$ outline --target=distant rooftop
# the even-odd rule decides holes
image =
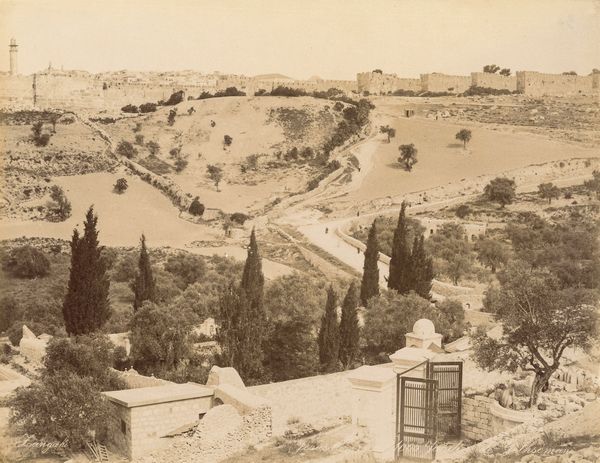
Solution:
[[[199,398],[213,395],[213,388],[193,383],[188,383],[184,384],[172,384],[161,386],[150,387],[104,392],[103,394],[111,401],[129,408],[148,405],[177,401]]]

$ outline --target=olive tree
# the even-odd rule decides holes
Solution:
[[[499,275],[500,288],[494,299],[493,310],[503,329],[502,337],[498,339],[489,338],[483,331],[478,332],[473,339],[473,358],[480,367],[490,370],[516,371],[518,368],[535,373],[530,395],[530,407],[536,404],[540,392],[548,387],[549,380],[559,367],[562,356],[567,348],[578,348],[587,351],[598,337],[597,326],[598,316],[596,304],[597,300],[593,291],[578,287],[563,287],[558,279],[545,269],[532,270],[529,265],[518,260]]]

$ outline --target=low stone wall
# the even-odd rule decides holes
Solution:
[[[493,436],[492,427],[492,415],[490,411],[490,407],[495,400],[491,398],[481,395],[477,395],[473,397],[464,397],[462,403],[462,416],[461,425],[463,437],[479,441],[486,439]]]
[[[531,410],[523,410],[525,411],[508,409],[501,406],[497,401],[493,400],[490,407],[492,435],[496,435],[509,430],[531,419],[533,415]]]

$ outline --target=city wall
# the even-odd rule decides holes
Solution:
[[[377,72],[358,73],[356,80],[325,80],[257,79],[240,75],[224,75],[218,74],[204,75],[197,73],[153,73],[139,74],[123,72],[99,74],[91,74],[84,71],[60,71],[50,69],[28,76],[12,76],[7,73],[0,73],[0,106],[48,108],[116,110],[127,104],[139,105],[143,103],[165,100],[174,92],[184,90],[186,97],[197,97],[204,91],[213,93],[233,86],[251,96],[260,89],[270,91],[279,86],[301,89],[307,92],[326,91],[331,88],[337,88],[347,93],[391,94],[397,91],[409,91],[417,94],[427,92],[442,92],[461,94],[472,86],[513,91],[532,96],[600,95],[600,74],[585,76],[550,74],[527,71],[518,71],[515,76],[502,76],[498,74],[474,72],[469,76],[457,76],[438,73],[421,74],[420,78],[403,78],[396,75]]]
[[[479,72],[473,72],[471,75],[471,85],[476,87],[489,88],[500,90],[508,90],[512,92],[517,90],[517,76],[505,76],[498,74]]]
[[[438,73],[432,73],[428,74],[421,74],[422,92],[445,92],[459,94],[457,93],[462,93],[468,89],[472,84],[471,77],[469,76],[457,76]]]
[[[547,74],[529,71],[519,71],[516,73],[517,85],[517,90],[522,93],[534,96],[553,95],[558,96],[581,95],[579,94],[588,95],[600,91],[600,74],[595,74],[587,76]]]

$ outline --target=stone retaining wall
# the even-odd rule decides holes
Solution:
[[[480,395],[472,397],[464,397],[462,403],[462,417],[461,424],[463,437],[479,441],[487,439],[493,435],[492,428],[492,415],[490,411],[490,407],[495,399]]]

